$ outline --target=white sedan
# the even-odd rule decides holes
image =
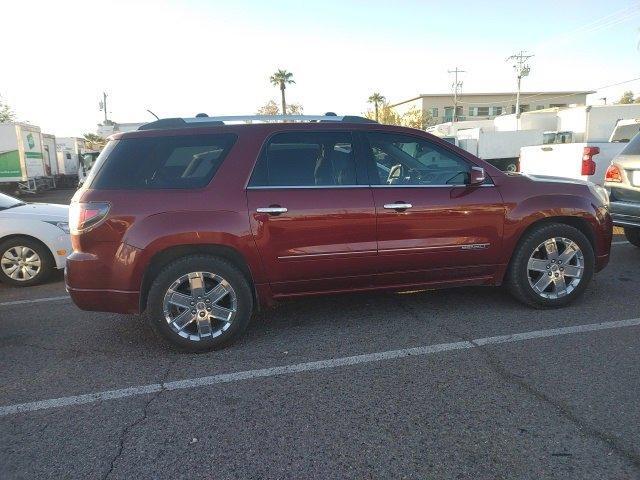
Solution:
[[[65,205],[38,203],[27,203],[7,195],[0,193],[0,281],[15,286],[28,286],[43,282],[55,269],[64,269],[67,256],[71,253],[68,218],[69,207]]]

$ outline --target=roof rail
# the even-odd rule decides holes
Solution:
[[[360,123],[376,123],[375,121],[364,117],[356,116],[338,116],[330,112],[326,114],[318,116],[304,115],[261,115],[227,116],[210,117],[200,114],[196,117],[190,118],[170,118],[162,119],[142,125],[137,130],[167,129],[178,128],[191,128],[220,125],[224,125],[228,123],[243,123],[250,124],[255,122],[262,123],[270,123],[327,122]]]

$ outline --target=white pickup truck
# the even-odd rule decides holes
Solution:
[[[520,171],[525,174],[562,177],[588,180],[600,185],[604,183],[606,171],[613,158],[619,154],[626,145],[640,130],[640,118],[626,120],[621,120],[617,122],[608,142],[591,142],[552,144],[547,144],[524,147],[520,149]]]

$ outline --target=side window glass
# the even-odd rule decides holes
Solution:
[[[290,186],[294,187],[335,186],[348,186],[357,184],[352,138],[350,133],[341,132],[337,133],[321,132],[291,132],[278,134],[271,138],[261,154],[251,178],[249,186],[271,186],[275,187]]]
[[[463,159],[448,151],[421,139],[414,137],[402,135],[381,133],[368,133],[367,137],[375,168],[374,177],[372,183],[380,185],[461,185],[469,182],[470,165]]]

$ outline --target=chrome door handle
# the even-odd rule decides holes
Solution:
[[[390,204],[384,204],[384,208],[386,209],[399,210],[404,210],[412,208],[412,204],[408,203],[392,203]]]
[[[289,212],[288,211],[288,209],[284,207],[263,207],[255,209],[257,213],[266,213],[272,215],[276,215]]]

